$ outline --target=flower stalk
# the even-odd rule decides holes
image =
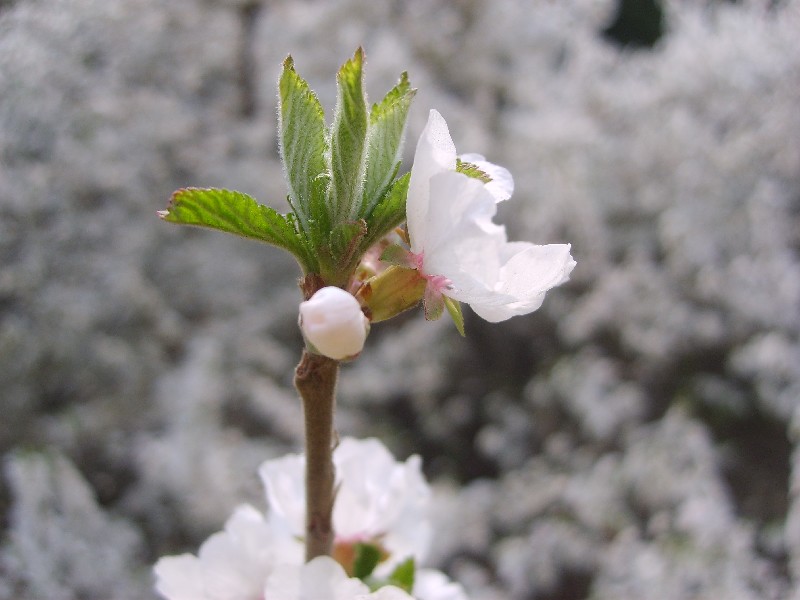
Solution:
[[[332,523],[332,514],[335,497],[335,472],[332,457],[335,436],[334,429],[335,389],[339,366],[338,361],[304,350],[295,372],[294,384],[302,399],[305,426],[306,484],[306,533],[305,540],[306,562],[318,556],[331,556],[335,532]]]

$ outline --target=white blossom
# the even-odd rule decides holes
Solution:
[[[358,579],[349,577],[342,566],[330,557],[325,556],[316,558],[306,564],[285,566],[274,570],[268,579],[264,591],[265,600],[277,599],[284,600],[468,600],[461,586],[449,580],[445,575],[438,571],[427,569],[417,571],[413,596],[396,586],[386,585],[371,593],[368,586]]]
[[[244,505],[238,507],[226,523],[224,531],[214,534],[202,544],[197,556],[186,554],[161,558],[155,566],[156,589],[166,600],[260,600],[263,596],[263,587],[275,564],[279,562],[291,547],[286,538],[275,534],[266,521],[263,515],[252,506]]]
[[[299,323],[304,336],[317,352],[335,360],[339,360],[355,356],[361,352],[369,330],[369,321],[362,312],[359,304],[355,297],[340,288],[329,286],[319,290],[308,300],[301,303]]]
[[[440,299],[442,295],[469,304],[478,315],[491,322],[503,321],[513,316],[527,314],[541,307],[546,291],[566,281],[575,265],[568,244],[535,245],[527,242],[508,242],[505,227],[493,223],[497,202],[508,198],[513,190],[513,179],[507,170],[486,161],[479,155],[464,155],[493,180],[488,183],[456,171],[457,155],[445,121],[437,111],[431,110],[428,122],[419,139],[412,169],[407,202],[407,222],[413,262],[428,282],[425,301]]]
[[[412,556],[419,562],[427,552],[431,533],[427,510],[430,490],[421,472],[421,460],[416,454],[404,462],[398,462],[378,439],[357,440],[343,437],[333,454],[336,473],[337,494],[333,514],[333,524],[336,535],[335,544],[348,544],[358,542],[378,542],[390,555],[386,565],[393,565]],[[295,539],[301,540],[305,531],[305,492],[304,473],[305,457],[301,455],[288,455],[281,458],[265,462],[260,470],[271,509],[269,517],[274,529],[283,529]]]
[[[283,600],[352,600],[369,597],[369,589],[360,579],[348,577],[342,566],[329,557],[318,557],[305,564],[287,565],[273,571],[266,583],[264,590],[264,600],[269,600],[273,598]]]
[[[415,574],[415,579],[413,591],[414,597],[420,600],[467,600],[467,596],[460,584],[451,580],[443,573],[437,570],[431,569],[418,569]]]
[[[250,505],[241,505],[228,520],[223,531],[213,535],[202,544],[197,556],[186,554],[161,558],[155,566],[156,591],[167,600],[465,600],[463,589],[440,572],[429,569],[416,569],[412,596],[397,587],[385,586],[372,593],[360,579],[349,577],[343,566],[331,557],[319,557],[305,564],[302,539],[305,529],[304,456],[288,455],[282,458],[265,462],[259,471],[266,487],[269,512],[267,517]],[[427,511],[430,490],[421,473],[419,456],[413,456],[399,463],[377,439],[358,440],[344,437],[333,454],[337,477],[337,495],[333,516],[337,547],[360,542],[370,542],[378,545],[390,555],[374,574],[385,578],[398,563],[412,556],[418,565],[426,553],[430,540],[430,528]]]

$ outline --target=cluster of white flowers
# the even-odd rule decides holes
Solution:
[[[167,600],[343,600],[370,599],[467,600],[462,588],[434,569],[416,569],[412,596],[395,586],[385,586],[373,592],[360,579],[349,576],[343,566],[330,557],[320,557],[303,565],[303,545],[305,498],[304,471],[305,458],[301,455],[288,455],[264,463],[260,470],[269,506],[266,516],[250,505],[239,506],[228,520],[223,531],[213,535],[203,543],[197,555],[186,554],[161,558],[155,566],[156,590]],[[427,512],[430,490],[421,472],[419,456],[413,456],[400,464],[377,439],[359,440],[344,438],[334,452],[338,491],[333,517],[336,534],[334,554],[348,556],[347,549],[360,542],[377,544],[387,557],[375,574],[388,574],[394,566],[412,557],[417,564],[424,558],[431,535]]]

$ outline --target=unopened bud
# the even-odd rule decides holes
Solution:
[[[337,287],[324,287],[316,292],[310,299],[300,304],[299,324],[306,341],[311,347],[312,351],[336,360],[340,360],[354,356],[362,351],[369,329],[369,321],[362,312],[359,302],[349,293]]]
[[[413,307],[422,300],[428,281],[416,270],[399,266],[393,265],[381,273],[367,280],[358,291],[356,296],[366,308],[372,322],[377,322],[389,319]]]

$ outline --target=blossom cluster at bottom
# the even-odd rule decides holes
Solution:
[[[337,496],[333,517],[335,531],[334,558],[319,557],[305,564],[303,541],[305,495],[304,474],[305,460],[302,455],[291,455],[265,462],[260,469],[269,507],[266,515],[250,505],[239,505],[225,524],[224,530],[213,535],[202,544],[197,555],[186,554],[161,558],[155,566],[156,591],[167,600],[467,600],[463,589],[439,571],[413,568],[424,558],[430,538],[427,508],[430,490],[422,475],[419,457],[413,456],[400,464],[378,440],[343,438],[333,454],[337,480]],[[354,558],[362,547],[374,548],[380,555],[379,563],[365,580],[351,575],[359,569]],[[391,574],[403,569],[403,564],[412,564],[412,572],[399,584]]]

